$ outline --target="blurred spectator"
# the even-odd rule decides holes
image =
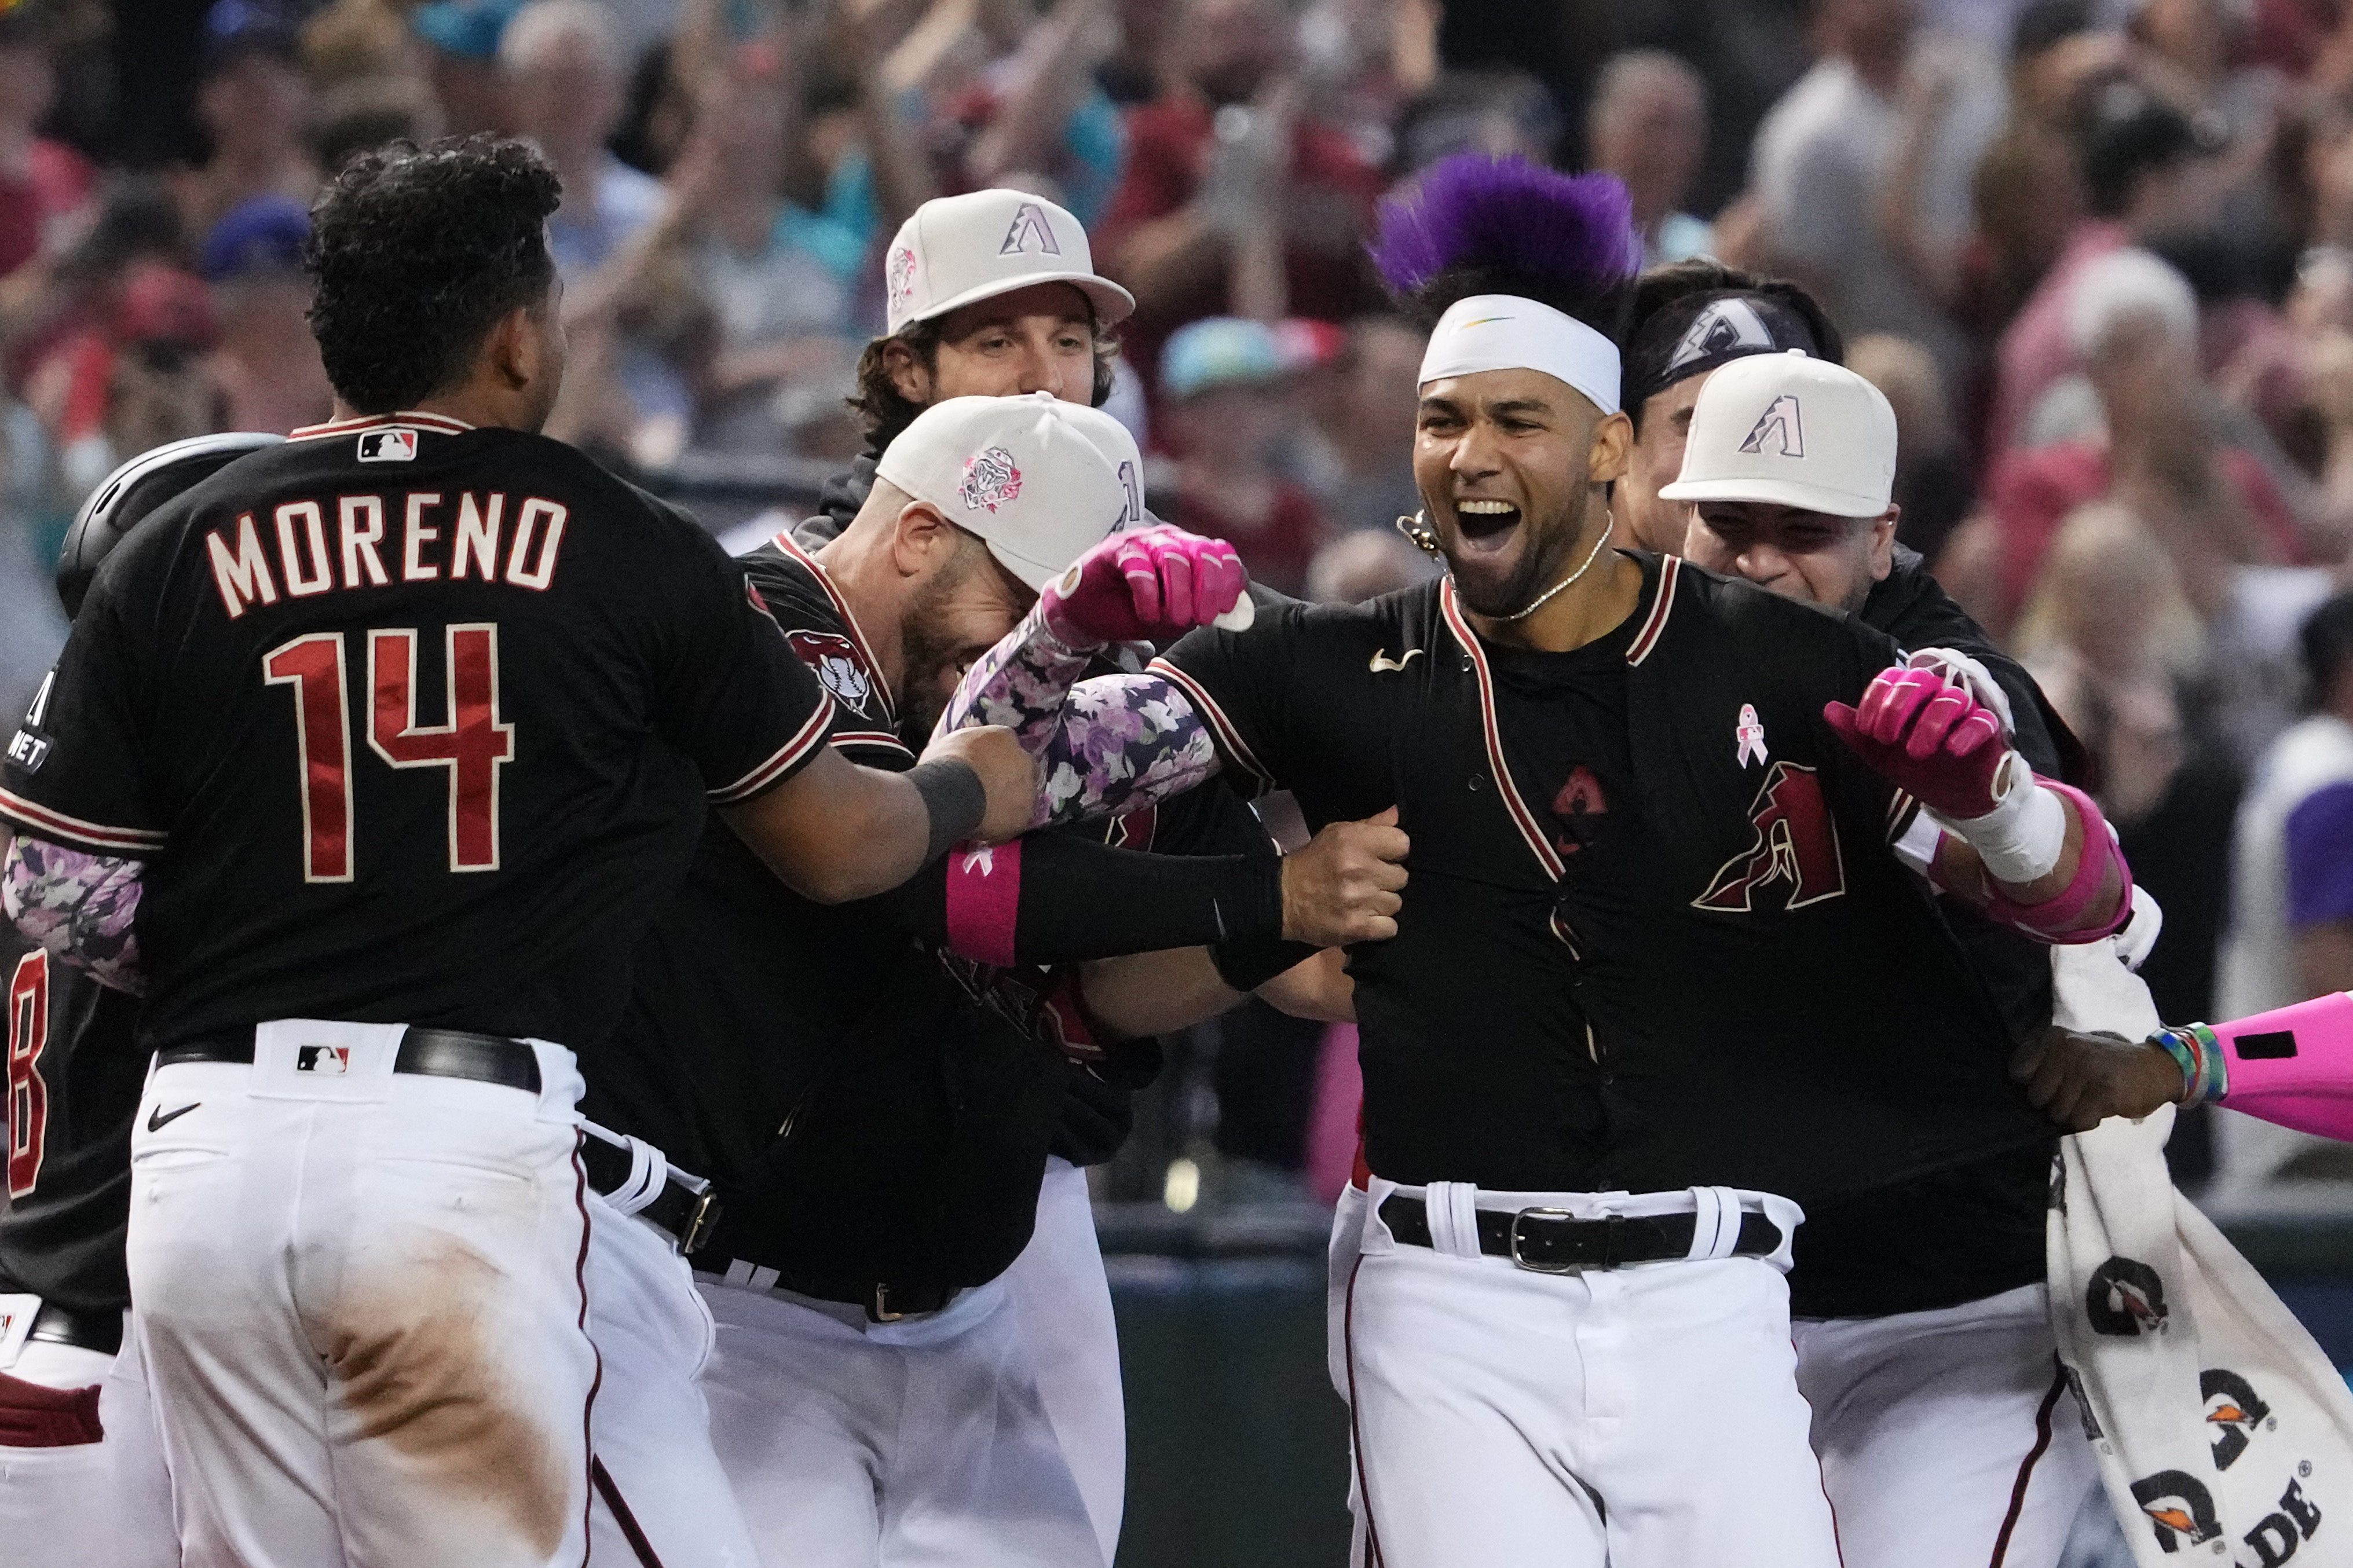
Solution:
[[[2026,423],[2047,388],[2080,363],[2066,326],[2072,296],[2084,269],[2112,252],[2157,236],[2200,226],[2211,216],[2217,194],[2211,160],[2220,143],[2177,110],[2130,82],[2112,82],[2099,89],[2080,148],[2085,213],[2051,268],[2003,334],[1998,350],[1996,382],[1986,445],[1989,459],[1998,459],[2025,437]]]
[[[2232,592],[2232,564],[2293,559],[2296,547],[2295,521],[2260,462],[2245,451],[2216,442],[2198,361],[2195,300],[2179,276],[2144,251],[2127,250],[2104,257],[2082,268],[2065,324],[2072,346],[2089,367],[2088,382],[2105,418],[2102,429],[2010,455],[1994,468],[1989,491],[2000,534],[2000,607],[1996,625],[2006,626],[2031,586],[2063,521],[2081,504],[2112,493],[2127,501],[2167,550],[2190,601],[2205,617],[2221,614]]]
[[[1294,595],[1303,588],[1309,563],[1322,542],[1324,525],[1311,495],[1276,472],[1271,459],[1292,415],[1282,387],[1284,369],[1273,333],[1260,321],[1213,317],[1182,328],[1168,340],[1162,363],[1163,416],[1167,445],[1176,458],[1176,482],[1165,519],[1194,532],[1226,540],[1235,546],[1253,579]]]
[[[1118,36],[1110,24],[1113,0],[1058,0],[1035,25],[1024,6],[984,8],[981,19],[997,23],[996,58],[978,69],[945,108],[953,145],[943,150],[962,189],[1012,185],[1049,195],[1090,227],[1100,221],[1120,177],[1124,132],[1118,107],[1096,82],[1094,71]]]
[[[1902,509],[1897,541],[1933,559],[1975,505],[1976,480],[1951,411],[1950,402],[1933,359],[1916,342],[1889,334],[1867,334],[1848,345],[1846,363],[1884,394],[1895,412],[1899,437],[1893,500]]]
[[[7,277],[36,257],[60,249],[63,223],[89,202],[95,175],[88,162],[67,145],[40,136],[37,130],[55,99],[56,78],[48,44],[38,13],[28,5],[0,13],[0,278]]]
[[[1312,602],[1351,605],[1423,584],[1439,572],[1436,563],[1393,529],[1360,530],[1335,538],[1318,550],[1308,567],[1303,595]]]
[[[1101,237],[1110,272],[1136,294],[1139,309],[1127,335],[1130,356],[1148,371],[1168,332],[1187,321],[1229,312],[1270,321],[1290,315],[1340,321],[1381,305],[1363,256],[1363,240],[1380,186],[1378,171],[1352,141],[1304,104],[1285,8],[1276,0],[1187,0],[1175,47],[1182,74],[1154,103],[1130,111],[1128,163]]]
[[[500,38],[498,60],[507,84],[514,132],[534,142],[549,160],[564,186],[563,204],[548,224],[550,252],[569,283],[607,260],[629,236],[659,215],[664,196],[659,181],[621,163],[606,147],[624,108],[625,65],[617,31],[606,7],[591,0],[534,0],[513,16]]]
[[[1948,384],[1960,384],[1972,370],[1970,348],[1909,250],[1934,249],[1936,271],[1946,272],[1969,232],[1968,176],[1998,129],[1999,96],[1970,59],[1915,44],[1916,0],[1819,0],[1812,23],[1821,59],[1767,117],[1755,141],[1751,184],[1761,205],[1767,255],[1810,288],[1847,332],[1891,331],[1919,341],[1936,359]],[[1932,107],[1913,116],[1926,127],[1908,140],[1916,152],[1899,179],[1898,160],[1906,148],[1905,92],[1927,94]],[[1897,243],[1881,215],[1883,199],[1902,202],[1914,216],[1908,246]]]
[[[2137,881],[2147,888],[2167,913],[2158,947],[2141,968],[2164,1017],[2211,1017],[2221,913],[2227,903],[2229,825],[2237,807],[2240,774],[2226,747],[2200,723],[2188,682],[2203,657],[2202,634],[2166,552],[2127,508],[2104,501],[2083,508],[2069,519],[2052,544],[2020,632],[2021,657],[2097,763],[2099,801],[2120,838]]]
[[[2256,166],[2266,149],[2284,83],[2275,68],[2248,61],[2245,50],[2250,8],[2244,0],[2130,0],[2127,33],[2142,49],[2138,74],[2188,113],[2213,115],[2247,171]]]
[[[1418,170],[1459,152],[1483,152],[1497,157],[1518,155],[1538,163],[1546,163],[1562,132],[1561,115],[1549,92],[1533,76],[1504,70],[1455,71],[1444,73],[1403,110],[1398,127],[1396,163],[1406,171]]]
[[[1709,225],[1679,207],[1688,193],[1707,140],[1707,107],[1704,85],[1691,66],[1664,51],[1642,50],[1616,55],[1605,66],[1597,83],[1588,129],[1589,166],[1618,174],[1631,195],[1634,218],[1642,237],[1646,268],[1704,255],[1710,244]]]
[[[0,397],[0,710],[14,715],[25,712],[42,677],[64,642],[67,626],[50,580],[51,541],[45,538],[42,512],[47,495],[47,444],[38,421],[21,405]]]
[[[2353,595],[2329,599],[2304,623],[2299,641],[2307,679],[2307,716],[2279,736],[2254,770],[2233,831],[2234,866],[2215,1016],[2243,1016],[2353,985]],[[2227,1117],[2220,1149],[2224,1180],[2240,1194],[2263,1182],[2304,1151],[2308,1160],[2316,1142]]]
[[[423,82],[403,76],[361,77],[325,90],[317,99],[307,134],[307,143],[323,176],[331,178],[359,154],[401,139],[421,146],[444,135],[447,122],[438,100]]]
[[[254,196],[226,216],[204,245],[199,269],[211,287],[220,322],[220,344],[206,369],[225,400],[224,428],[283,434],[328,418],[333,399],[307,318],[312,288],[301,267],[301,250],[308,231],[307,211],[280,195]]]
[[[1411,468],[1417,406],[1417,382],[1426,335],[1397,317],[1368,315],[1339,333],[1337,352],[1293,399],[1305,416],[1294,439],[1290,471],[1314,492],[1326,516],[1339,531],[1389,531],[1399,515],[1410,515],[1420,506]]]
[[[1691,514],[1690,503],[1663,500],[1658,492],[1680,475],[1693,409],[1708,376],[1720,365],[1750,354],[1796,351],[1843,363],[1844,345],[1837,330],[1810,294],[1791,282],[1761,278],[1704,258],[1652,269],[1637,284],[1626,340],[1623,397],[1635,434],[1627,472],[1614,486],[1610,503],[1622,546],[1680,555]]]
[[[504,86],[498,64],[499,47],[504,27],[525,0],[431,0],[411,13],[417,35],[427,46],[427,71],[454,135],[511,129]]]
[[[175,188],[189,233],[202,237],[232,208],[253,196],[276,194],[307,205],[321,183],[320,172],[302,139],[310,93],[292,19],[269,0],[216,0],[206,17],[197,113],[210,142],[210,153],[201,166],[182,174]]]
[[[159,444],[225,427],[220,393],[207,374],[204,357],[219,342],[219,330],[209,292],[200,280],[167,263],[151,258],[132,262],[108,292],[104,315],[50,354],[28,386],[27,399],[55,439],[69,491],[78,501],[121,460]]]

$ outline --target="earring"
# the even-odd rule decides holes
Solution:
[[[1439,536],[1427,521],[1426,511],[1418,510],[1410,519],[1400,514],[1396,520],[1395,526],[1399,532],[1417,547],[1435,559],[1441,556]]]

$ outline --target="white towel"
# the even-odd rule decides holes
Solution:
[[[2173,1188],[2162,1153],[2175,1114],[2169,1106],[2138,1123],[2114,1117],[2091,1132],[2062,1139],[2047,1234],[2052,1310],[2061,1357],[2073,1381],[2106,1486],[2140,1568],[2170,1568],[2188,1560],[2245,1568],[2275,1568],[2301,1552],[2305,1563],[2353,1563],[2353,1394],[2316,1342],[2212,1224]],[[2141,1038],[2159,1023],[2146,985],[2126,966],[2113,941],[2053,949],[2058,1023]]]

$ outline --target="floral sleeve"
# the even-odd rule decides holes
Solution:
[[[0,868],[0,905],[23,936],[115,989],[143,995],[145,985],[133,926],[142,894],[142,862],[91,854],[19,834],[8,837],[4,868]]]
[[[1040,613],[1034,609],[1014,632],[973,665],[941,719],[941,731],[985,724],[1006,725],[1044,765],[1044,779],[1032,827],[1131,812],[1181,794],[1215,773],[1219,763],[1210,732],[1182,691],[1166,679],[1147,673],[1079,679],[1093,656],[1092,650],[1071,649],[1045,630]]]

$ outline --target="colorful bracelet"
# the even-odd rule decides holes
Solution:
[[[2219,1101],[2228,1093],[2227,1060],[2219,1039],[2208,1025],[2195,1024],[2179,1028],[2162,1028],[2149,1037],[2149,1043],[2162,1047],[2173,1058],[2184,1075],[2185,1092],[2177,1103],[2186,1107]]]

